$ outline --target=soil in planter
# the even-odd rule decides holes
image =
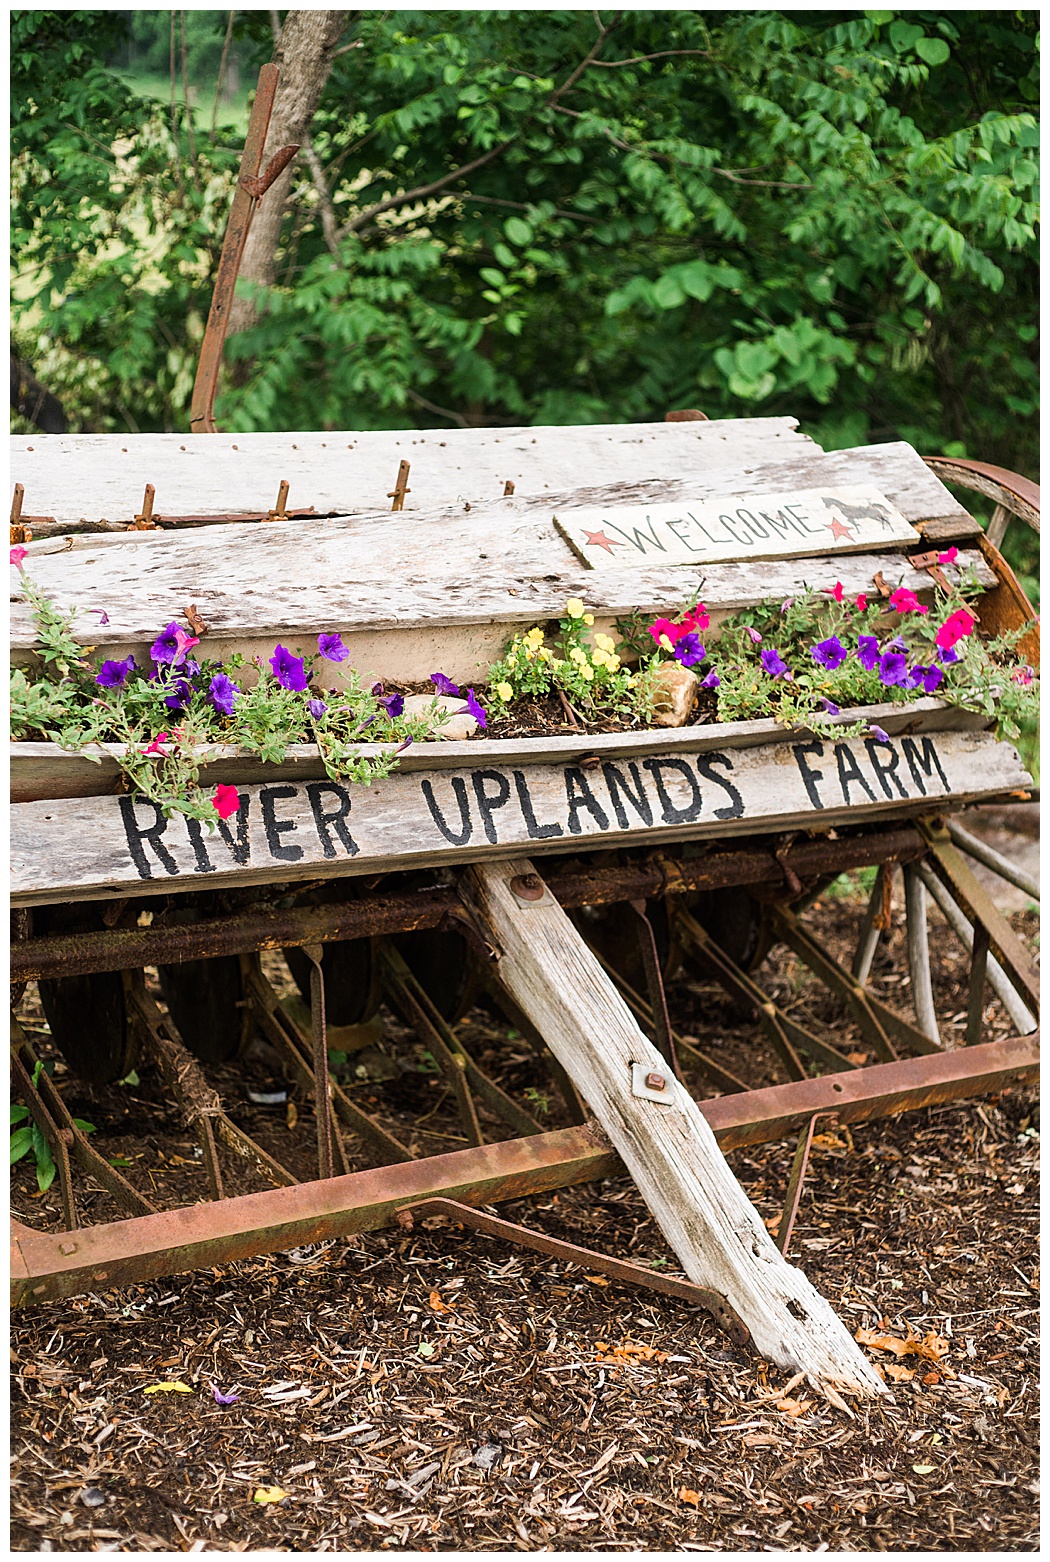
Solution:
[[[546,696],[530,699],[518,698],[504,714],[496,715],[494,707],[488,708],[489,725],[475,734],[473,740],[558,736],[565,736],[577,732],[600,734],[633,730],[639,725],[606,712],[588,713],[573,707],[555,691]],[[710,724],[717,720],[717,697],[714,692],[700,689],[697,703],[686,725]],[[388,689],[408,695],[433,693],[433,684],[427,683],[387,684]],[[481,703],[485,705],[485,693],[481,691]]]

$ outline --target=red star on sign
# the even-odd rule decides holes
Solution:
[[[840,521],[838,517],[834,517],[827,529],[831,531],[834,539],[844,538],[848,540],[852,540],[852,533],[849,527]]]
[[[607,537],[602,530],[593,533],[585,531],[586,545],[593,547],[601,547],[611,554],[613,547],[623,545],[618,541]]]

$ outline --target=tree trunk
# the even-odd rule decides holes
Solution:
[[[325,10],[289,10],[275,47],[273,59],[281,71],[264,154],[262,168],[282,145],[304,142],[331,69],[333,58],[349,12]],[[278,241],[295,165],[294,161],[279,177],[259,204],[249,233],[240,270],[240,277],[255,284],[272,285],[276,278]],[[228,335],[244,331],[255,322],[258,313],[252,301],[237,297],[233,304]]]

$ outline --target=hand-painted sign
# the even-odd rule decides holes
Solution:
[[[712,836],[797,825],[830,824],[872,815],[915,812],[925,801],[999,794],[1029,782],[1015,751],[986,733],[947,732],[833,742],[813,740],[726,751],[654,753],[646,757],[525,765],[478,761],[472,768],[395,774],[366,788],[326,780],[241,787],[239,812],[212,830],[180,814],[166,820],[155,804],[128,796],[41,801],[12,807],[11,861],[15,904],[214,887],[227,883],[364,873],[537,851],[577,850],[583,843]]]
[[[873,486],[836,486],[691,504],[680,502],[647,505],[590,507],[561,511],[554,523],[577,557],[591,568],[607,570],[642,565],[695,564],[864,550],[917,539],[918,533],[890,501]]]

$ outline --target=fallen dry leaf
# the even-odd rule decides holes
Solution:
[[[698,1508],[700,1501],[700,1496],[698,1492],[688,1488],[681,1488],[678,1493],[680,1501]]]
[[[898,1362],[889,1362],[881,1365],[880,1369],[884,1376],[895,1382],[904,1382],[911,1381],[915,1375],[915,1369],[907,1367]]]
[[[792,1418],[800,1416],[813,1408],[815,1401],[806,1399],[801,1401],[788,1397],[776,1400],[776,1408],[784,1414]]]
[[[448,1313],[454,1310],[455,1303],[446,1303],[437,1291],[432,1291],[429,1296],[429,1304],[432,1310],[440,1314]]]
[[[277,1485],[269,1487],[260,1487],[256,1491],[252,1500],[258,1504],[277,1504],[282,1502],[290,1495]]]
[[[911,1334],[905,1339],[862,1328],[855,1333],[855,1340],[873,1349],[891,1352],[899,1357],[915,1355],[934,1362],[940,1362],[950,1349],[950,1342],[945,1338],[930,1332],[921,1339]]]
[[[142,1391],[146,1394],[165,1393],[193,1393],[192,1388],[181,1381],[164,1381],[144,1387]]]
[[[607,1287],[610,1283],[608,1279],[601,1275],[585,1275],[584,1279],[590,1283],[602,1287]]]

